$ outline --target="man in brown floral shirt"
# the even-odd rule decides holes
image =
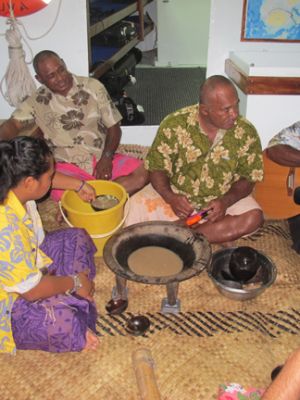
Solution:
[[[257,229],[263,223],[263,212],[251,195],[255,182],[262,180],[263,176],[262,151],[259,136],[251,123],[239,115],[239,99],[234,85],[225,77],[217,75],[207,79],[200,89],[200,100],[198,104],[180,110],[169,115],[162,121],[155,139],[145,161],[145,167],[150,173],[150,184],[132,197],[129,216],[126,221],[126,225],[147,220],[167,220],[174,221],[179,219],[183,222],[196,211],[208,210],[207,219],[194,226],[197,231],[204,234],[211,243],[230,242]]]
[[[37,124],[54,153],[56,160],[65,163],[71,163],[87,173],[94,176],[98,179],[109,179],[114,178],[114,162],[116,157],[115,152],[120,142],[121,135],[120,122],[122,118],[117,108],[113,103],[104,86],[97,79],[76,76],[68,71],[64,62],[57,54],[49,50],[44,50],[36,55],[33,62],[36,73],[36,79],[42,84],[35,93],[23,101],[13,113],[10,119],[0,127],[0,138],[5,139],[13,137],[29,124]],[[134,176],[132,182],[126,189],[133,191],[140,187],[138,177]],[[126,159],[132,165],[126,173],[131,172],[140,162]],[[146,173],[142,173],[142,180],[146,177]],[[60,169],[63,173],[67,171]],[[135,187],[130,187],[132,183]]]

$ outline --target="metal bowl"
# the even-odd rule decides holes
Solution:
[[[235,280],[230,273],[229,265],[232,253],[237,247],[219,250],[213,253],[211,261],[207,268],[207,271],[209,276],[220,293],[231,299],[240,301],[252,299],[256,297],[273,284],[276,278],[277,272],[276,266],[272,260],[262,252],[258,251],[258,261],[260,265],[260,273],[259,282],[251,287],[251,285],[244,285]]]

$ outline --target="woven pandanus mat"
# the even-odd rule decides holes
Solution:
[[[128,144],[120,144],[117,150],[118,154],[119,153],[134,157],[141,159],[144,159],[146,156],[149,149],[149,147],[147,146],[138,145]]]
[[[141,347],[149,347],[155,362],[155,372],[162,400],[204,400],[217,399],[218,384],[229,382],[237,382],[245,386],[266,387],[270,382],[270,373],[275,366],[283,363],[289,353],[300,345],[300,256],[292,250],[288,226],[285,221],[266,221],[263,227],[253,235],[236,241],[236,245],[249,245],[267,254],[277,266],[277,279],[273,286],[256,299],[243,302],[230,300],[221,295],[214,286],[204,270],[199,276],[180,283],[178,296],[181,301],[181,311],[178,315],[160,313],[161,301],[166,295],[166,288],[162,286],[128,282],[129,307],[121,316],[109,316],[105,311],[105,304],[110,298],[116,278],[100,257],[96,260],[97,270],[95,299],[99,313],[97,329],[101,345],[96,352],[54,355],[36,351],[19,351],[16,357],[2,356],[4,368],[0,372],[1,399],[58,399],[68,400],[75,399],[138,400],[139,396],[131,360],[132,352]],[[126,332],[125,325],[128,318],[138,314],[146,315],[151,321],[150,329],[142,337],[133,337]],[[40,205],[40,210],[46,229],[50,230],[59,228],[56,222],[57,206],[48,200]],[[213,251],[218,250],[220,246],[213,246]]]
[[[185,336],[174,337],[165,332],[160,332],[157,336],[149,338],[124,336],[102,338],[98,351],[84,353],[52,354],[35,351],[19,351],[16,357],[2,355],[1,381],[0,386],[2,400],[51,400],[55,399],[70,400],[138,400],[139,398],[131,357],[134,351],[143,347],[150,349],[155,363],[154,368],[157,383],[163,400],[209,400],[216,399],[219,384],[227,382],[237,382],[246,386],[266,387],[270,382],[270,373],[274,367],[284,362],[287,354],[300,345],[300,336],[285,334],[279,338],[274,339],[259,333],[255,335],[247,333],[227,335],[220,337],[201,338]]]

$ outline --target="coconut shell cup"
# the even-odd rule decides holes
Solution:
[[[256,250],[250,247],[246,246],[238,247],[232,252],[229,263],[229,268],[230,272],[234,278],[236,280],[241,283],[245,283],[254,277],[257,272],[260,265],[259,260],[258,254]]]
[[[119,201],[115,196],[106,194],[108,195],[100,195],[95,198],[96,199],[91,202],[91,206],[94,210],[95,211],[101,211],[112,208],[112,207],[116,206],[119,202]]]

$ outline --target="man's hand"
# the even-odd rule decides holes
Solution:
[[[121,129],[119,123],[118,123],[107,129],[107,133],[105,143],[102,156],[97,163],[94,173],[97,179],[110,180],[112,176],[112,164],[113,156],[120,143],[121,135]]]
[[[227,208],[224,201],[220,198],[221,199],[216,199],[211,201],[205,208],[210,209],[210,210],[206,218],[208,220],[213,223],[222,220],[225,216],[226,210]]]
[[[96,179],[110,180],[112,176],[112,158],[106,157],[102,156],[96,165],[95,172]]]
[[[175,214],[181,219],[187,218],[194,210],[193,208],[186,197],[186,196],[178,194],[173,193],[171,197],[170,195],[167,201],[170,205]]]
[[[157,170],[159,171],[154,171],[150,172],[150,180],[152,185],[157,192],[161,195],[165,202],[169,204],[176,215],[181,219],[183,219],[190,215],[193,211],[193,208],[189,202],[186,196],[179,194],[174,193],[171,187],[169,179],[164,171]]]
[[[229,191],[220,198],[213,200],[208,204],[206,208],[210,208],[211,209],[208,215],[207,220],[214,223],[221,220],[225,217],[226,211],[230,206],[234,204],[241,199],[247,196],[253,191],[254,183],[248,181],[244,178],[240,178],[238,181],[234,182]]]

